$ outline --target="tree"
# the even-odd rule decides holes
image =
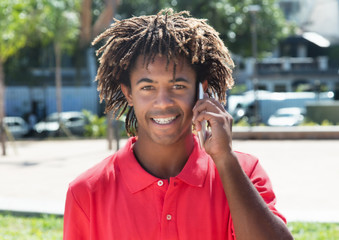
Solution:
[[[6,137],[4,128],[5,106],[5,80],[4,65],[8,58],[14,55],[22,48],[26,45],[27,39],[29,35],[32,30],[35,15],[32,6],[31,1],[27,0],[24,1],[20,0],[1,0],[0,3],[0,139],[2,147],[2,155],[6,155],[6,143],[5,145]]]
[[[276,3],[276,0],[246,0],[242,1],[236,0],[194,0],[196,1],[187,0],[124,0],[121,5],[118,12],[121,18],[130,17],[134,15],[151,14],[157,13],[159,9],[166,7],[171,7],[178,11],[181,10],[186,10],[190,11],[191,15],[195,17],[208,19],[208,22],[219,32],[221,37],[224,41],[226,46],[234,53],[244,56],[251,56],[251,34],[250,29],[251,17],[248,11],[248,6],[254,4],[258,5],[262,8],[257,14],[258,53],[261,55],[271,51],[277,45],[280,38],[288,32],[288,27],[284,19],[281,11]]]
[[[74,51],[83,47],[87,47],[95,36],[111,23],[116,5],[120,1],[116,0],[105,0],[104,3],[99,0],[45,0],[36,0],[41,9],[40,20],[40,24],[38,27],[42,41],[46,42],[46,44],[52,43],[54,48],[55,60],[55,76],[57,105],[57,112],[62,112],[62,100],[61,91],[62,87],[61,62],[63,52],[68,51]],[[96,17],[93,13],[94,9],[100,12]],[[100,5],[100,9],[96,8]]]
[[[74,50],[80,31],[80,21],[79,17],[80,5],[80,0],[55,0],[51,1],[47,0],[36,0],[36,6],[39,12],[39,24],[37,24],[37,33],[43,43],[53,45],[55,61],[55,76],[57,113],[62,112],[62,97],[61,93],[62,85],[62,77],[61,73],[62,61],[62,54],[65,52]]]
[[[119,0],[24,0],[17,0],[13,1],[8,0],[0,2],[0,7],[1,61],[0,72],[1,82],[0,86],[4,86],[4,74],[3,67],[4,59],[13,61],[11,67],[20,65],[15,58],[19,58],[17,51],[23,47],[27,47],[24,49],[31,49],[32,46],[38,49],[42,47],[53,47],[55,59],[55,79],[57,102],[57,111],[62,112],[62,98],[61,94],[62,82],[61,68],[62,64],[61,60],[63,54],[67,52],[72,54],[77,63],[81,63],[84,49],[88,47],[95,36],[105,29],[112,21],[114,12],[116,11],[116,5],[119,4]],[[21,15],[15,28],[7,22],[13,21],[14,17]],[[4,89],[0,88],[1,97],[0,106],[4,106]],[[14,41],[3,44],[4,37],[13,36]],[[7,34],[6,26],[11,26],[11,32]],[[34,34],[29,34],[29,29]],[[12,48],[16,50],[12,54]],[[30,16],[29,21],[26,16]],[[10,50],[11,54],[6,53]],[[11,47],[7,47],[10,43]],[[2,139],[6,139],[4,135]],[[24,39],[24,41],[19,40]]]
[[[89,45],[94,38],[96,36],[101,33],[104,29],[110,25],[113,19],[113,17],[120,2],[120,0],[82,0],[81,9],[81,22],[80,45],[81,47]]]
[[[107,27],[110,25],[116,12],[117,7],[120,3],[120,0],[83,0],[82,4],[81,17],[81,22],[80,47],[84,47],[89,45],[93,39]],[[111,151],[112,148],[113,132],[113,126],[111,125],[117,126],[117,122],[114,121],[112,125],[112,113],[107,113],[107,126],[108,147]],[[117,133],[117,129],[115,129],[117,146],[117,149],[119,149],[119,138]]]

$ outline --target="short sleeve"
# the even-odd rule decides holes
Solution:
[[[89,231],[90,227],[89,226],[89,219],[82,208],[79,204],[79,203],[76,199],[72,190],[70,186],[67,193],[65,208],[64,217],[64,231],[63,240],[85,240],[89,239],[90,234]]]
[[[257,159],[255,166],[254,164],[254,166],[253,170],[249,176],[248,176],[255,187],[269,208],[274,214],[280,218],[286,223],[286,220],[284,216],[280,213],[279,213],[275,207],[276,201],[276,197],[270,180],[267,174]]]
[[[267,205],[271,212],[281,219],[286,225],[286,220],[284,216],[275,208],[276,201],[276,197],[273,190],[271,182],[267,174],[263,168],[260,164],[258,159],[252,155],[239,152],[236,152],[239,162],[242,168]],[[231,215],[230,217],[228,227],[230,230],[228,235],[228,239],[236,240],[233,222]]]
[[[280,213],[279,213],[275,207],[276,202],[276,198],[275,194],[273,190],[272,184],[266,172],[261,165],[258,159],[252,155],[243,153],[237,152],[237,156],[240,164],[244,171],[251,181],[269,208],[274,214],[280,218],[286,223],[285,217]]]

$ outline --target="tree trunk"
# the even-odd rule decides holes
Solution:
[[[120,2],[120,0],[105,0],[105,8],[104,10],[96,21],[92,27],[92,0],[83,0],[81,8],[81,22],[80,43],[80,47],[83,47],[91,43],[92,40],[106,28],[109,26],[113,19],[116,9]]]
[[[80,42],[80,47],[83,47],[89,44],[92,40],[92,0],[84,0],[82,1],[81,14],[81,23]]]
[[[4,85],[5,80],[5,76],[3,67],[3,63],[0,59],[0,140],[2,148],[2,155],[5,156],[6,154],[6,136],[4,126],[5,109],[5,83]]]
[[[113,135],[112,118],[112,111],[111,111],[109,112],[108,112],[106,116],[107,118],[107,134],[108,146],[108,150],[112,150]]]
[[[104,29],[108,27],[112,21],[117,7],[120,2],[120,0],[105,0],[105,5],[106,5],[105,9],[101,14],[95,23],[93,27],[93,32],[92,30],[93,37],[94,37],[101,33]],[[115,119],[112,119],[112,112],[110,112],[106,114],[107,120],[107,131],[108,149],[112,151],[113,131],[114,133],[113,127],[112,120],[115,121]],[[118,150],[119,146],[119,140],[120,139],[116,138],[117,144],[117,149],[115,150]]]
[[[116,10],[117,7],[120,2],[120,0],[105,0],[105,4],[106,6],[104,10],[99,17],[95,23],[93,27],[93,31],[92,33],[94,37],[101,33],[104,29],[108,27],[111,23],[115,14]]]
[[[54,43],[55,62],[55,76],[56,94],[56,104],[58,115],[59,124],[61,125],[60,113],[62,112],[62,95],[61,93],[62,89],[62,85],[61,66],[61,49],[59,44],[58,43]]]

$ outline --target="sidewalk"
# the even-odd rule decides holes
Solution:
[[[270,177],[278,200],[277,207],[286,217],[288,221],[312,221],[339,222],[339,140],[254,140],[234,140],[233,145],[235,150],[246,152],[257,156]],[[70,140],[20,141],[7,144],[8,156],[0,156],[0,210],[61,214],[63,213],[65,199],[68,183],[81,173],[114,152],[108,150],[108,144],[106,140],[100,140]],[[124,146],[126,139],[120,141],[120,146]]]

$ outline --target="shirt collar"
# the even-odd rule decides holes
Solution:
[[[198,187],[202,187],[204,184],[208,169],[208,160],[209,156],[205,151],[201,149],[199,143],[198,139],[194,134],[194,147],[192,152],[182,171],[178,174],[177,178],[178,178],[183,181],[190,185]]]
[[[134,193],[144,189],[159,179],[150,174],[143,169],[137,161],[133,152],[133,144],[137,141],[137,137],[132,137],[128,139],[128,140],[124,148],[123,148],[118,152],[118,156],[117,158],[118,162],[123,178],[129,189],[132,193]]]
[[[131,192],[135,193],[142,190],[146,188],[155,182],[159,180],[159,179],[145,171],[140,165],[136,159],[133,150],[133,144],[137,141],[137,137],[132,137],[128,139],[128,140],[124,148],[121,149],[118,153],[117,159],[124,181]],[[194,135],[194,147],[192,152],[182,171],[178,174],[177,178],[190,185],[198,187],[202,187],[204,183],[206,177],[208,166],[208,156],[205,151],[200,149],[197,137]]]

